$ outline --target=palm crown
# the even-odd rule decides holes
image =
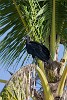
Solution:
[[[0,63],[1,63],[5,64],[3,65],[9,67],[11,65],[15,62],[18,64],[22,59],[23,56],[24,58],[22,64],[29,58],[29,55],[27,55],[25,47],[25,40],[24,42],[23,37],[27,35],[27,34],[30,35],[31,39],[35,41],[41,42],[46,45],[49,49],[53,60],[54,56],[58,42],[64,44],[65,47],[67,47],[67,1],[65,0],[1,0],[0,3],[0,7],[1,11],[0,16],[1,17],[0,19],[1,27],[0,36],[4,38],[0,41]],[[57,35],[57,39],[56,37]],[[49,38],[50,36],[50,40]]]

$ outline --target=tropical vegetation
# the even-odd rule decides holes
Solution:
[[[59,65],[60,66],[59,77],[59,81],[57,89],[56,96],[62,97],[63,93],[64,84],[67,76],[67,37],[67,1],[65,0],[0,0],[0,27],[1,25],[0,32],[0,39],[1,37],[0,44],[0,64],[7,69],[10,67],[18,68],[16,67],[19,65],[19,68],[25,64],[25,63],[29,63],[29,62],[33,64],[33,58],[31,61],[31,55],[28,54],[26,50],[25,42],[24,37],[28,35],[30,36],[32,41],[36,41],[43,44],[49,49],[51,56],[52,64],[49,69],[48,67],[49,66],[44,66],[44,63],[38,59],[35,59],[38,65],[39,66],[35,65],[36,75],[38,76],[39,82],[40,83],[44,93],[43,100],[52,100],[56,99],[52,93],[51,92],[49,85],[49,81],[52,83],[52,82],[56,83],[58,81],[56,80],[55,82],[56,77],[54,72],[55,71],[51,69],[51,66],[53,66],[54,62],[56,61],[58,65],[54,65],[55,66],[57,67]],[[9,98],[13,95],[11,94],[14,93],[15,97],[12,98],[12,100],[18,100],[16,93],[15,86],[14,87],[13,91],[11,91],[8,87],[5,91],[5,87],[4,90],[5,92],[3,93],[2,91],[1,95],[3,100],[10,100],[10,99],[7,99],[7,93]],[[65,50],[64,55],[60,62],[57,61],[57,57],[58,53],[59,44],[63,44]],[[29,78],[29,73],[26,73],[27,76],[25,77]],[[22,95],[24,92],[25,91],[20,91],[23,93],[18,92],[21,93],[18,95]],[[1,82],[5,82],[5,80],[1,80]],[[47,73],[47,67],[48,69],[48,76]],[[35,98],[31,98],[34,100],[35,100]],[[31,93],[30,91],[30,95],[31,97]],[[2,92],[3,94],[4,96],[2,96]],[[36,97],[35,95],[32,97]],[[19,99],[20,100],[22,100],[22,98]],[[21,62],[22,62],[20,65],[19,64]],[[49,80],[50,78],[52,80]],[[3,97],[5,96],[5,99]],[[45,69],[43,68],[45,67]],[[10,90],[10,92],[8,91]]]

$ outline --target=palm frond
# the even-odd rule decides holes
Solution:
[[[56,33],[58,33],[59,34],[61,38],[59,39],[61,39],[60,42],[65,45],[66,42],[67,44],[67,1],[63,0],[61,1],[59,0],[59,3],[57,0],[56,5],[57,5],[56,12]]]
[[[21,20],[21,19],[18,13],[16,8],[15,7],[14,2],[13,4],[12,0],[8,1],[10,0],[4,0],[6,1],[1,1],[0,7],[1,9],[1,18],[0,23],[1,21],[1,27],[0,36],[2,37],[0,37],[1,39],[4,35],[4,39],[3,37],[2,41],[0,41],[0,54],[1,58],[0,59],[1,59],[1,63],[2,63],[7,66],[9,65],[9,66],[17,59],[21,58],[20,56],[21,52],[23,52],[22,55],[23,56],[25,49],[25,42],[23,40],[24,35],[25,37],[27,27],[25,25]],[[16,5],[17,7],[19,6],[17,5]],[[26,21],[25,19],[24,21]],[[22,17],[23,19],[23,16]]]
[[[20,59],[21,61],[22,57],[25,57],[25,59],[27,55],[25,48],[25,41],[23,39],[24,36],[28,34],[30,35],[31,39],[36,41],[44,43],[50,50],[49,45],[50,45],[49,40],[49,35],[51,35],[52,19],[53,4],[53,0],[1,0],[0,3],[0,12],[1,10],[0,17],[0,21],[1,25],[0,32],[0,63],[3,63],[3,65],[8,66],[12,65],[15,62],[19,63]],[[56,13],[55,20],[55,28],[56,34],[59,34],[61,39],[60,40],[62,43],[66,45],[67,43],[67,25],[67,1],[63,0],[55,0]],[[45,43],[44,41],[45,39]],[[21,54],[21,58],[20,56]],[[24,55],[26,56],[23,56]]]

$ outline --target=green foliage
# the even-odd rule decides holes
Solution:
[[[0,79],[0,83],[7,83],[9,81],[5,80]]]
[[[36,100],[38,99],[36,94],[35,93],[34,91],[34,93],[35,95],[32,96],[33,91],[31,86],[33,85],[33,81],[32,83],[33,80],[34,72],[33,68],[35,68],[37,72],[36,73],[35,80],[36,78],[36,85],[37,83],[36,87],[37,95],[39,92],[40,97],[41,95],[44,91],[44,95],[43,99],[46,100],[54,100],[54,94],[53,96],[52,92],[56,93],[56,96],[62,96],[63,92],[64,84],[67,77],[67,65],[65,68],[61,78],[58,85],[57,83],[56,83],[58,87],[57,89],[57,86],[55,91],[55,88],[53,92],[51,88],[51,91],[49,86],[50,82],[48,84],[49,79],[47,77],[47,73],[46,75],[45,70],[42,70],[44,69],[40,67],[42,66],[39,67],[35,65],[31,64],[32,65],[27,65],[27,67],[25,67],[21,68],[18,72],[15,73],[6,85],[2,91],[0,95],[2,98],[2,100],[26,100],[27,97],[28,99],[28,95],[31,99],[32,97],[32,100]],[[38,91],[37,84],[39,88],[38,81],[41,86],[42,84],[42,86]],[[29,80],[30,77],[31,79],[30,83],[31,82],[30,84],[29,82],[30,78]],[[39,79],[37,76],[38,73]],[[39,63],[40,65],[43,63]],[[42,91],[41,89],[42,87]],[[53,84],[54,86],[54,83]]]
[[[2,40],[0,40],[0,64],[1,64],[7,68],[11,67],[9,66],[15,64],[15,68],[19,63],[21,60],[22,62],[23,63],[19,66],[22,66],[24,62],[28,60],[29,58],[29,56],[26,51],[25,46],[25,42],[23,39],[27,34],[30,35],[31,39],[38,42],[42,43],[47,46],[50,51],[52,59],[53,59],[56,50],[57,44],[58,43],[62,43],[67,49],[67,1],[65,0],[1,0],[0,3],[0,27],[1,25],[0,32],[0,38],[2,38]],[[17,94],[17,90],[14,85],[13,90],[12,92],[10,88],[4,88],[4,90],[2,93],[2,99],[5,100],[21,100],[26,98],[23,90],[19,89],[18,96]],[[42,66],[40,66],[41,68],[42,69],[38,68],[37,70],[41,80],[44,91],[44,94],[46,98],[46,100],[49,100],[51,97],[51,100],[53,100],[53,96],[51,93],[48,83],[44,74],[44,67]],[[64,83],[66,76],[65,78],[66,73],[67,75],[66,70],[62,77],[58,88],[58,96],[63,91]],[[58,35],[59,39],[57,38],[56,40],[56,35]],[[41,65],[42,63],[39,64]],[[49,38],[50,36],[50,40]],[[47,86],[46,84],[47,82]],[[51,77],[52,79],[52,76]]]
[[[53,0],[1,0],[0,3],[0,21],[1,30],[0,31],[0,37],[4,37],[3,38],[0,42],[0,62],[2,65],[7,67],[8,68],[11,64],[13,67],[13,63],[17,63],[14,65],[17,66],[20,61],[22,61],[22,65],[25,60],[26,62],[29,57],[29,55],[27,55],[25,47],[25,42],[22,38],[28,34],[30,35],[31,39],[42,43],[46,45],[49,49],[51,53],[51,56],[53,53],[53,55],[55,54],[55,50],[52,49],[54,49],[53,45],[55,44],[56,46],[56,43],[50,45],[49,38],[50,35],[51,39],[51,44],[53,41],[56,42],[56,34],[59,34],[60,38],[60,42],[64,44],[65,46],[67,43],[67,1],[65,0],[55,0],[55,15],[53,19],[52,14],[53,16]],[[54,26],[55,24],[55,29],[53,29],[52,23],[54,18],[55,18]],[[51,46],[52,50],[50,50],[49,46]],[[52,35],[53,33],[54,35],[54,36]],[[54,33],[55,31],[55,35]]]
[[[26,97],[25,96],[24,91],[20,91],[22,92],[19,91],[19,95],[17,93],[18,89],[17,91],[14,87],[13,91],[11,91],[10,87],[6,87],[6,89],[5,87],[1,94],[2,100],[25,100]]]

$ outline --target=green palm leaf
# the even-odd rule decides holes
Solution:
[[[65,0],[55,0],[55,15],[53,19],[52,17],[53,7],[53,0],[1,0],[0,3],[0,27],[1,25],[0,36],[1,39],[0,44],[0,63],[5,66],[8,67],[11,65],[12,65],[12,67],[14,62],[18,64],[21,60],[23,57],[24,61],[22,59],[22,63],[24,62],[27,57],[27,55],[25,47],[25,42],[22,38],[28,34],[29,34],[32,39],[33,40],[44,43],[49,49],[51,48],[48,46],[51,46],[52,50],[52,52],[50,49],[50,51],[52,56],[53,53],[53,55],[55,54],[55,50],[53,46],[55,43],[50,45],[49,41],[49,34],[51,38],[53,37],[53,40],[50,42],[56,42],[56,35],[57,33],[60,37],[60,42],[64,44],[65,46],[67,43],[67,1]],[[54,18],[55,19],[54,24],[55,25],[53,29],[52,24]],[[55,32],[54,37],[53,35],[52,37],[53,32],[52,29]],[[45,39],[45,43],[44,41]],[[56,45],[55,46],[56,48]]]
[[[58,1],[60,2],[56,2],[57,7],[56,10],[56,34],[57,32],[60,36],[60,39],[62,40],[60,40],[62,44],[63,44],[67,43],[67,1],[63,0],[59,1],[61,0]]]
[[[21,18],[20,18],[18,13],[16,9],[14,4],[13,4],[12,0],[11,1],[7,0],[3,1],[1,1],[1,6],[0,4],[1,12],[1,21],[0,19],[1,23],[1,29],[0,34],[1,36],[5,35],[4,39],[0,42],[0,54],[1,58],[0,59],[1,59],[1,63],[4,62],[2,63],[10,66],[13,62],[14,61],[16,60],[14,59],[18,59],[22,58],[20,56],[21,52],[23,54],[21,55],[22,57],[25,52],[25,46],[24,48],[25,44],[25,43],[22,38],[25,36],[26,32],[25,33],[26,29],[26,25],[25,27],[23,22],[22,24]],[[18,63],[18,60],[17,61]]]

